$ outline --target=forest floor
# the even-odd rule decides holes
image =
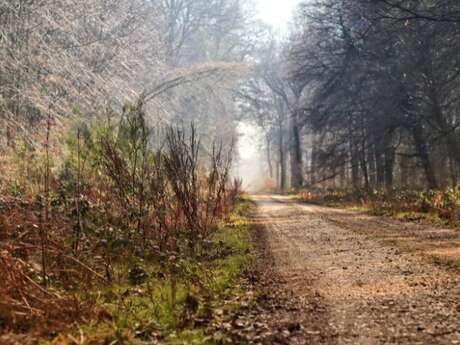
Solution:
[[[253,311],[243,313],[237,325],[250,330],[244,343],[265,344],[460,344],[460,231],[423,224],[407,223],[388,218],[370,216],[360,212],[299,203],[289,197],[262,195],[254,195],[253,199],[257,205],[253,218],[259,250],[259,284],[261,291]],[[259,325],[268,325],[267,331],[254,331]]]

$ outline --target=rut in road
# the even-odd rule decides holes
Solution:
[[[416,252],[404,251],[378,237],[378,229],[369,229],[369,236],[365,231],[354,231],[338,225],[327,219],[328,208],[287,202],[282,197],[264,196],[253,196],[259,208],[253,220],[262,225],[268,248],[273,258],[275,272],[283,277],[283,289],[291,291],[300,299],[305,299],[307,306],[312,298],[316,299],[314,310],[308,309],[304,313],[319,313],[321,317],[310,318],[302,324],[303,331],[290,343],[301,344],[460,344],[460,285],[455,273],[429,262]],[[382,228],[382,235],[387,230]]]

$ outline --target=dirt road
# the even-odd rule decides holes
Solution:
[[[460,235],[458,230],[440,229],[372,217],[353,212],[297,203],[280,196],[253,196],[258,206],[254,221],[259,225],[260,236],[264,238],[266,249],[270,256],[273,272],[281,277],[273,289],[285,291],[297,304],[292,313],[286,312],[291,322],[299,322],[301,329],[284,342],[295,344],[460,344],[460,282],[458,270],[451,267],[460,252]]]

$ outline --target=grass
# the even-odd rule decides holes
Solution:
[[[185,344],[197,344],[210,345],[218,343],[226,335],[219,333],[207,334],[206,329],[215,311],[227,308],[238,308],[238,303],[224,303],[227,297],[245,293],[238,286],[239,278],[252,260],[249,226],[246,216],[251,205],[249,201],[243,200],[237,205],[228,222],[222,224],[210,240],[214,243],[204,259],[196,262],[184,261],[180,264],[180,273],[177,282],[176,302],[173,306],[171,280],[160,264],[150,263],[139,263],[148,278],[141,283],[133,285],[123,281],[109,288],[81,292],[79,299],[96,302],[99,313],[89,320],[72,326],[73,331],[59,335],[51,341],[42,341],[41,345],[97,345],[101,344],[114,345],[118,344],[137,345],[151,344],[157,340],[164,345]],[[127,267],[120,267],[119,270],[125,271]]]
[[[384,216],[403,221],[428,224],[440,226],[455,227],[460,226],[460,195],[458,188],[441,191],[433,191],[421,192],[401,190],[402,191],[395,191],[391,194],[386,194],[380,191],[374,191],[373,193],[360,195],[349,192],[328,192],[320,193],[302,192],[296,196],[301,201],[305,201],[330,207],[341,208],[369,214],[375,216]]]
[[[417,223],[434,225],[438,226],[455,227],[459,227],[459,221],[440,217],[438,213],[427,211],[429,212],[410,211],[406,210],[400,211],[397,207],[393,208],[382,208],[377,205],[368,205],[370,206],[352,207],[347,207],[350,209],[370,214],[370,215],[377,216],[389,217],[400,221]]]
[[[348,202],[344,202],[343,204],[337,203],[329,207],[339,207],[348,209],[353,211],[367,213],[374,216],[389,217],[399,220],[403,221],[414,222],[424,222],[437,225],[449,225],[449,221],[438,216],[440,215],[433,212],[423,212],[403,210],[403,212],[396,207],[383,207],[377,204],[351,204]]]

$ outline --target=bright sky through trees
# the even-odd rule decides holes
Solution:
[[[288,23],[292,16],[293,11],[295,7],[299,2],[299,0],[258,0],[258,9],[260,18],[264,21],[272,25],[276,29],[280,29],[284,32],[287,28]]]
[[[255,127],[248,124],[241,124],[239,127],[240,138],[238,148],[240,161],[239,161],[237,174],[243,177],[245,181],[245,187],[249,189],[259,187],[260,179],[262,172],[262,166],[264,158],[260,156],[260,146],[263,139],[258,131]],[[261,20],[273,26],[274,29],[286,33],[288,29],[288,24],[292,18],[295,7],[301,0],[258,0],[258,15]]]

